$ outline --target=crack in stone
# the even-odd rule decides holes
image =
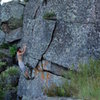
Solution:
[[[36,68],[39,64],[40,61],[41,63],[44,58],[43,57],[45,53],[46,53],[50,46],[53,40],[54,34],[57,26],[57,22],[56,21],[52,34],[51,39],[47,48],[44,52],[41,57],[41,59],[34,58],[38,60],[38,62],[36,66]]]
[[[57,26],[57,21],[56,21],[52,34],[51,39],[47,48],[43,54],[42,53],[42,58],[40,59],[43,59],[44,53],[45,55],[48,50],[53,40],[55,31]]]
[[[43,4],[47,5],[47,0],[43,0]]]
[[[54,72],[46,70],[43,70],[43,72],[47,72],[57,76],[59,76],[64,77],[61,75],[55,74]]]
[[[38,6],[38,8],[36,10],[33,18],[35,19],[37,15],[38,9],[39,11],[40,6]]]

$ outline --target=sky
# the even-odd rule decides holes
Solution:
[[[1,0],[1,5],[4,3],[8,2],[13,1],[13,0],[5,0]],[[15,1],[16,1],[18,0],[14,0]],[[19,0],[22,1],[24,0]]]
[[[1,0],[1,4],[12,1],[13,0]]]

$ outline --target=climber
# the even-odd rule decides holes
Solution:
[[[29,79],[29,76],[28,69],[26,69],[26,67],[23,62],[22,59],[24,52],[25,54],[26,49],[26,45],[24,45],[23,48],[19,47],[17,49],[17,54],[18,64],[21,70],[26,78]]]

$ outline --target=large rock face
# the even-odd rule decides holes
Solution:
[[[97,2],[94,0],[89,1],[85,0],[59,0],[54,0],[56,1],[50,0],[43,1],[39,0],[33,0],[35,1],[30,0],[26,6],[25,8],[23,28],[24,34],[23,42],[24,42],[28,43],[28,47],[26,55],[25,60],[26,64],[27,62],[31,64],[31,66],[36,66],[39,59],[40,61],[42,57],[43,58],[47,60],[60,66],[62,66],[66,68],[71,68],[72,64],[76,65],[80,62],[87,62],[87,60],[91,57],[98,58],[100,57],[99,48],[100,41],[99,36],[100,36],[98,31],[97,33],[97,27],[95,23],[96,23],[97,19],[100,20],[95,16],[99,16],[99,12],[98,14],[95,13],[97,7],[99,10]],[[56,20],[46,20],[44,16],[48,16],[48,12],[50,14],[53,12],[56,16]],[[29,60],[27,59],[26,58],[29,58]],[[34,9],[31,8],[34,7]],[[33,61],[33,62],[30,61],[34,60]]]
[[[48,64],[42,69],[48,71],[53,74],[58,75],[62,75],[66,72],[65,69],[69,69],[74,64],[76,69],[78,64],[78,63],[83,62],[87,63],[90,57],[97,59],[99,59],[100,57],[100,8],[100,4],[99,0],[34,0],[30,0],[26,5],[24,12],[24,16],[23,29],[24,35],[21,43],[27,43],[27,51],[24,58],[25,63],[29,63],[32,67],[36,67],[38,64],[46,62],[44,60],[44,59],[48,61]],[[30,97],[25,97],[26,93],[23,93],[24,89],[21,89],[22,92],[21,97],[23,94],[25,98],[25,100],[29,98]],[[32,85],[27,85],[31,87],[27,88],[26,86],[26,90],[31,91]],[[35,78],[32,82],[32,84],[36,84],[38,82]],[[21,83],[19,83],[19,86],[21,86]],[[34,97],[38,95],[36,93]],[[41,95],[42,91],[41,93],[37,91]],[[24,80],[23,85],[25,81],[26,80]],[[35,94],[30,93],[33,95]],[[33,89],[35,88],[34,86]],[[41,92],[41,87],[40,90]]]
[[[56,74],[52,76],[54,82],[55,79],[55,75],[59,75],[62,76],[65,69],[70,69],[72,65],[75,65],[75,69],[77,67],[78,63],[83,62],[87,63],[90,57],[91,58],[100,59],[100,1],[98,0],[29,0],[29,1],[26,5],[24,10],[23,31],[22,41],[18,44],[21,45],[24,43],[28,44],[27,45],[27,50],[24,57],[24,62],[27,63],[33,67],[37,67],[40,63],[44,63],[44,60],[49,62],[46,67],[44,67],[41,69],[48,71],[53,74]],[[30,93],[31,96],[41,96],[43,92],[41,83],[39,74],[34,80],[27,81],[21,76],[19,84],[19,88],[18,95],[21,96],[26,95],[27,97]],[[9,26],[12,30],[13,29],[12,24],[9,23],[14,21],[11,19],[20,19],[22,15],[23,10],[24,6],[17,4],[10,4],[10,5],[6,5],[2,6],[0,19],[0,23],[8,21]],[[18,34],[13,35],[13,33],[8,35],[7,34],[8,38],[6,40],[11,42],[15,40],[16,38],[21,39],[19,35]],[[1,43],[3,38],[0,38]],[[13,37],[16,36],[18,35],[18,38]],[[9,6],[11,5],[15,5],[13,6]],[[16,7],[18,8],[20,9],[16,9]],[[62,79],[57,79],[60,80]],[[33,91],[36,90],[35,92]]]

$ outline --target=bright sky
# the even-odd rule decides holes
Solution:
[[[13,1],[13,0],[5,0],[1,0],[1,5],[4,3],[8,2]],[[14,0],[15,1],[16,1],[18,0]],[[24,0],[19,0],[22,1]]]
[[[12,1],[13,0],[1,0],[1,4]]]

